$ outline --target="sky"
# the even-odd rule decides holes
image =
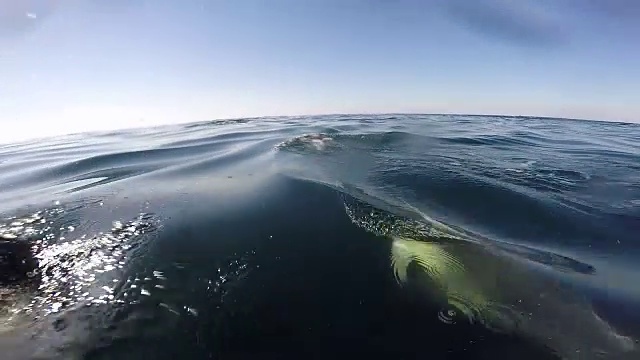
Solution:
[[[170,0],[0,0],[0,142],[67,133],[252,116],[352,113],[458,113],[545,116],[640,122],[640,0]]]

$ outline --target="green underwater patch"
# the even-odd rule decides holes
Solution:
[[[444,301],[443,310],[437,316],[446,323],[452,323],[451,318],[457,315],[462,315],[471,322],[480,324],[494,331],[516,334],[537,342],[551,349],[565,359],[607,358],[626,359],[640,358],[636,344],[632,338],[618,334],[613,327],[597,315],[588,301],[558,279],[533,270],[526,252],[516,251],[483,238],[473,238],[471,234],[453,228],[431,219],[409,207],[397,211],[400,215],[393,214],[394,206],[384,205],[385,211],[349,195],[343,195],[346,213],[354,224],[390,242],[390,267],[397,282],[402,286],[410,284],[423,288],[436,299]],[[560,259],[566,263],[571,259]],[[585,272],[585,277],[593,273]],[[543,265],[553,266],[551,262]]]

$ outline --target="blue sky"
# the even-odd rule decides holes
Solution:
[[[0,140],[86,131],[245,116],[381,112],[480,113],[569,117],[640,122],[640,1],[629,0],[185,0],[0,0]]]

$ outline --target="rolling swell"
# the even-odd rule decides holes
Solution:
[[[403,195],[426,203],[432,212],[444,219],[503,237],[534,242],[568,243],[574,241],[574,246],[601,246],[605,238],[626,237],[628,233],[615,231],[617,227],[609,226],[615,219],[607,214],[607,205],[594,203],[592,191],[610,181],[611,174],[605,177],[601,168],[593,170],[591,162],[560,169],[552,155],[553,151],[538,144],[536,152],[530,153],[521,148],[511,154],[503,150],[497,150],[489,143],[488,149],[477,153],[464,146],[458,148],[441,145],[430,136],[394,132],[375,135],[335,135],[327,150],[342,149],[340,154],[332,154],[334,158],[351,156],[355,153],[367,163],[366,185],[391,191],[391,196]],[[309,158],[322,154],[318,149],[290,142],[288,151],[307,152]],[[354,174],[342,172],[334,176],[348,183]],[[633,184],[628,172],[621,176],[627,187]],[[633,163],[628,161],[627,167],[632,169]],[[589,219],[598,219],[588,226]],[[335,167],[324,171],[337,171]],[[605,151],[599,157],[607,156]]]
[[[636,261],[640,248],[635,235],[640,222],[639,149],[633,140],[640,135],[640,127],[619,124],[531,118],[387,114],[284,118],[242,119],[70,137],[0,147],[0,211],[7,219],[0,221],[0,305],[3,324],[0,345],[16,358],[100,358],[136,356],[150,352],[157,358],[219,358],[270,354],[300,358],[310,346],[325,357],[343,353],[409,358],[427,350],[432,357],[489,358],[574,358],[633,354],[640,331],[631,319],[640,298],[640,289],[631,279],[640,272]],[[42,346],[24,346],[31,340]]]

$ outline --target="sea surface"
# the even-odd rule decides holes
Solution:
[[[319,359],[342,358],[433,359],[640,359],[640,124],[521,117],[387,114],[240,119],[68,136],[0,146],[0,359]]]

